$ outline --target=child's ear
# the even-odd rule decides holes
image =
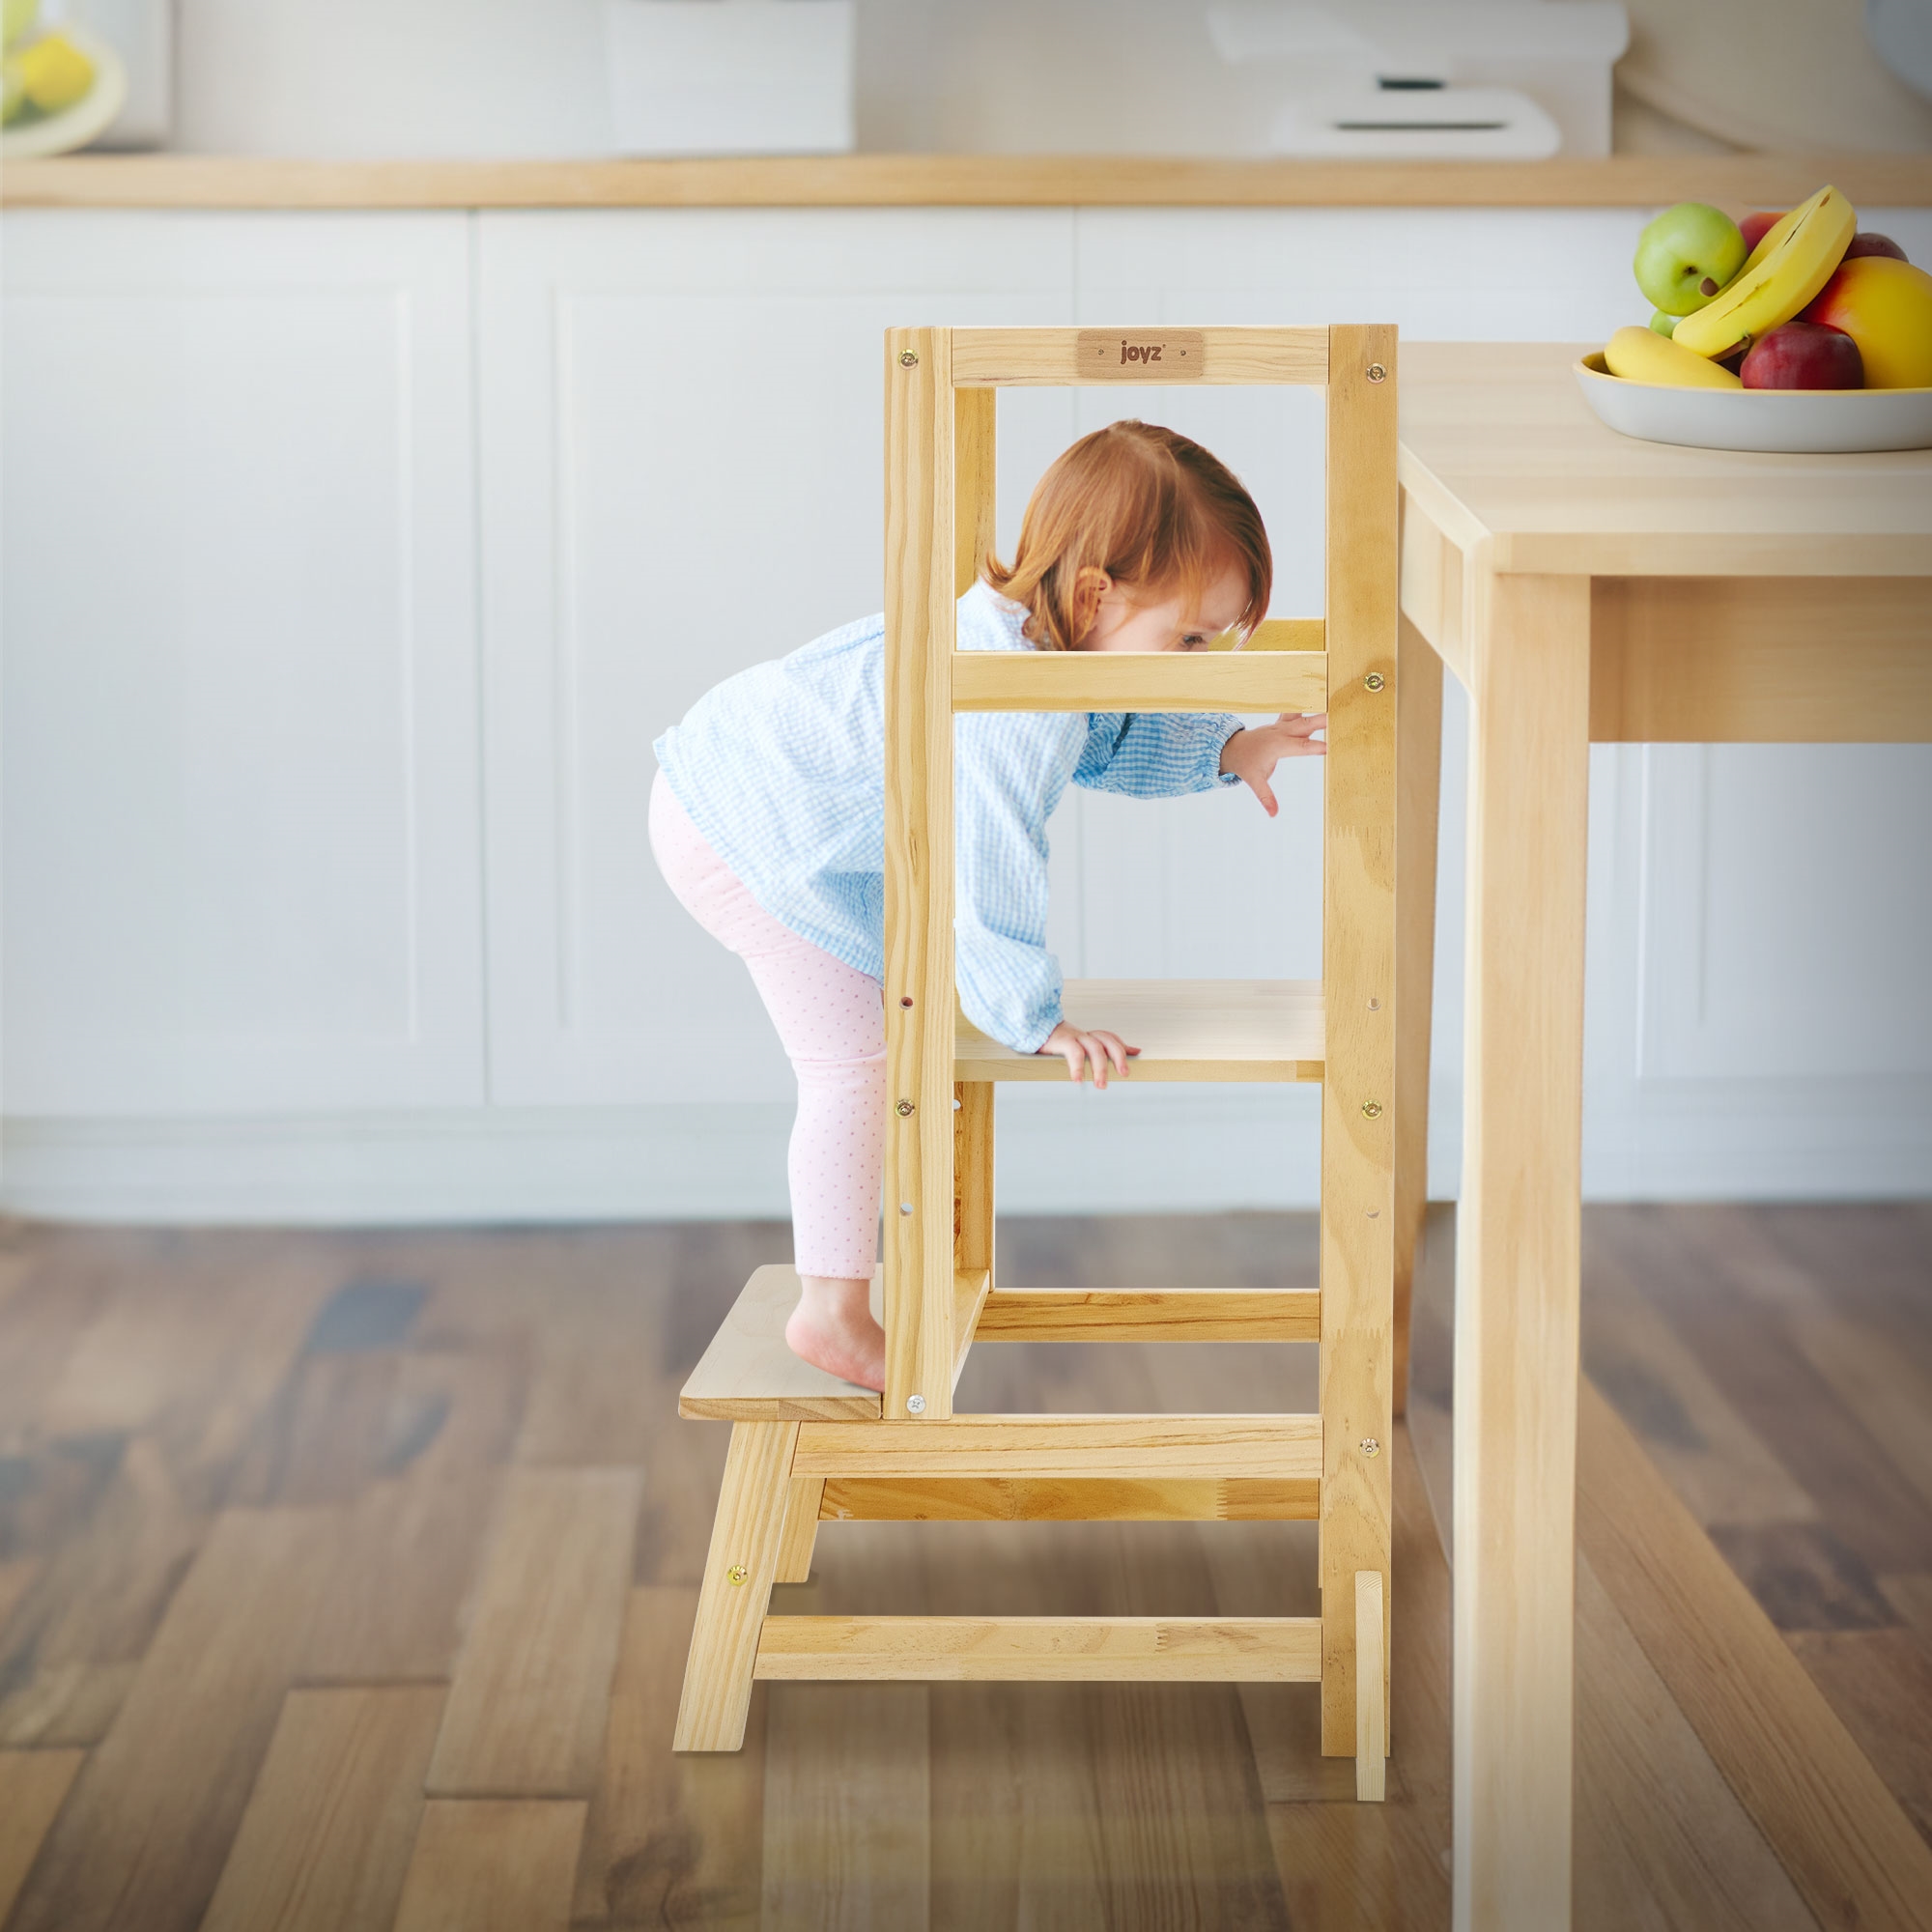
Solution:
[[[1100,600],[1114,587],[1112,579],[1105,571],[1095,566],[1084,566],[1076,574],[1071,601],[1075,644],[1082,642],[1096,623]]]

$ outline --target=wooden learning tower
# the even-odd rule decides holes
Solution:
[[[1358,1797],[1382,1797],[1385,1753],[1397,1247],[1409,1248],[1420,1192],[1396,1185],[1395,911],[1397,533],[1395,329],[1385,326],[1194,329],[898,328],[886,334],[885,1002],[889,1086],[883,1301],[888,1364],[883,1399],[803,1364],[781,1340],[798,1284],[789,1267],[756,1271],[682,1392],[680,1413],[734,1424],[677,1720],[676,1749],[733,1750],[741,1745],[753,1679],[1139,1679],[1319,1682],[1323,1753],[1355,1757]],[[996,1286],[993,1280],[993,1093],[998,1080],[1066,1078],[1063,1061],[1021,1056],[983,1037],[957,1012],[953,980],[953,724],[961,710],[1313,712],[1326,708],[1322,981],[1071,981],[1067,1012],[1142,1044],[1132,1079],[1321,1083],[1320,1289],[1067,1292]],[[1120,381],[1239,384],[1300,383],[1326,388],[1326,619],[1270,621],[1243,651],[1207,654],[956,653],[955,606],[993,543],[997,389]],[[1320,1618],[772,1617],[772,1584],[806,1579],[820,1520],[1320,1519]],[[1292,1341],[1320,1344],[1320,1413],[1234,1416],[954,1414],[952,1394],[975,1340]]]

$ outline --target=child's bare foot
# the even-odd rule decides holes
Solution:
[[[861,1387],[881,1391],[885,1378],[885,1334],[869,1311],[870,1281],[847,1281],[803,1276],[801,1300],[787,1321],[784,1337],[789,1348],[804,1360]]]

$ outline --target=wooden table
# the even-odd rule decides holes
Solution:
[[[1577,349],[1551,345],[1406,345],[1402,353],[1401,901],[1404,907],[1397,997],[1406,1078],[1402,1188],[1419,1204],[1428,1037],[1441,666],[1461,678],[1470,698],[1463,1173],[1458,1225],[1455,1408],[1454,1898],[1458,1932],[1551,1932],[1570,1923],[1574,1527],[1588,744],[1594,741],[1896,742],[1932,740],[1932,452],[1803,458],[1678,448],[1619,438],[1589,414],[1569,369]]]

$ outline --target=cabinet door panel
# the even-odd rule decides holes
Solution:
[[[481,292],[492,1094],[507,1104],[768,1100],[788,1095],[790,1077],[745,973],[681,911],[656,873],[646,838],[654,740],[715,682],[880,607],[882,571],[882,330],[904,322],[1056,323],[1068,319],[1069,217],[1063,213],[869,211],[710,212],[483,217]],[[1037,392],[1002,415],[1004,508],[1067,439],[1071,412],[1064,394]]]
[[[476,777],[473,488],[466,217],[176,214],[10,216],[5,311],[5,1067],[9,1112],[48,1117],[461,1104],[482,1096]]]

